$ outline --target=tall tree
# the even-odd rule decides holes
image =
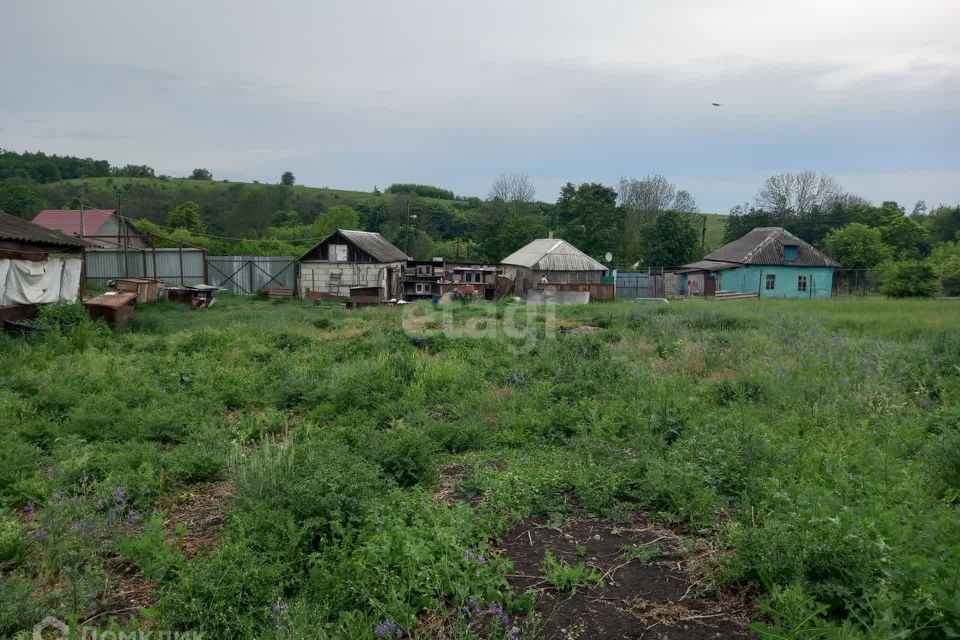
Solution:
[[[641,261],[646,267],[676,267],[690,262],[698,257],[698,233],[689,214],[682,212],[669,210],[659,214],[650,231],[644,235]]]
[[[195,234],[200,234],[204,233],[204,227],[200,215],[200,208],[198,204],[189,200],[179,205],[169,212],[167,219],[167,226],[176,229],[184,229]]]
[[[622,243],[622,215],[616,205],[618,194],[613,188],[597,183],[584,183],[576,187],[570,182],[562,188],[557,204],[555,219],[561,224],[563,237],[589,255],[596,257],[602,256],[607,252],[619,253]]]
[[[212,180],[213,176],[211,172],[204,168],[195,168],[192,172],[189,179],[196,180]]]
[[[816,207],[829,210],[843,193],[841,186],[836,180],[825,174],[817,175],[814,171],[806,170],[798,173],[782,173],[771,176],[766,180],[755,198],[755,207],[769,211],[775,215],[787,215],[800,216],[811,212]]]
[[[883,243],[880,230],[861,223],[853,222],[841,228],[832,230],[826,237],[826,252],[846,269],[871,269],[890,257],[891,253],[889,248]]]
[[[281,185],[289,186],[293,186],[295,183],[295,178],[294,174],[290,171],[286,171],[281,175],[281,179],[280,181]]]

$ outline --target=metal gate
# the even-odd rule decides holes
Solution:
[[[210,283],[224,288],[232,293],[243,295],[253,294],[264,288],[295,288],[296,259],[291,257],[234,256],[207,256],[208,275]]]
[[[649,271],[643,272],[618,272],[616,280],[616,297],[629,299],[654,297],[655,283],[656,276]]]

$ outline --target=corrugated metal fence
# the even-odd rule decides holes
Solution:
[[[296,263],[294,257],[232,256],[207,256],[209,284],[221,286],[234,293],[241,294],[252,294],[263,288],[295,288]]]
[[[159,279],[171,285],[183,284],[192,285],[205,283],[205,252],[199,249],[185,248],[163,248],[159,249],[136,250],[90,249],[86,250],[85,267],[85,277],[99,284],[105,284],[109,280],[127,277],[143,277]]]
[[[85,270],[86,278],[104,285],[107,281],[127,277],[143,277],[159,279],[170,285],[185,285],[211,284],[223,287],[232,293],[243,295],[252,294],[263,288],[295,288],[296,266],[294,257],[266,256],[208,256],[204,250],[191,248],[165,248],[140,250],[88,249],[86,253]]]
[[[647,298],[654,297],[655,277],[649,270],[642,272],[618,272],[616,280],[616,297],[629,299],[638,298]]]

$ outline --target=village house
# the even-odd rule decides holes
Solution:
[[[681,295],[708,296],[722,297],[726,293],[753,294],[759,297],[804,298],[823,298],[832,296],[833,271],[840,265],[808,243],[781,227],[760,227],[754,229],[741,238],[724,246],[708,255],[702,260],[684,266],[680,273]]]
[[[80,209],[76,210],[42,210],[33,219],[33,223],[46,228],[59,231],[67,235],[85,240],[90,247],[108,249],[140,249],[150,247],[149,243],[131,224],[112,209]]]
[[[48,229],[11,215],[0,213],[0,320],[21,320],[34,316],[38,305],[60,302],[74,302],[82,293],[82,272],[86,243],[82,240]]]
[[[384,301],[399,298],[401,293],[401,279],[404,267],[410,259],[406,254],[377,233],[353,230],[338,229],[299,258],[299,293],[303,299],[347,299],[351,297],[352,291],[362,289],[363,298]]]
[[[604,277],[607,272],[607,267],[584,253],[566,241],[552,238],[534,240],[502,260],[503,276],[513,282],[512,289],[514,293],[528,295],[528,300],[537,301],[544,299],[559,302],[588,302],[593,291],[595,299],[613,299],[613,284],[604,285]],[[605,292],[609,288],[609,297]]]

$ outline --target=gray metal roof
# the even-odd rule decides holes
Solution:
[[[743,264],[772,265],[814,266],[840,267],[840,265],[808,243],[781,227],[757,227],[742,237],[724,246],[705,257],[706,260]],[[783,246],[798,246],[797,259],[790,261],[784,260],[783,253]]]
[[[684,273],[694,271],[720,271],[744,266],[739,263],[714,261],[705,259],[682,266],[684,267],[679,272]]]
[[[321,245],[327,242],[334,236],[338,234],[346,240],[368,254],[379,262],[388,263],[401,261],[405,262],[411,259],[404,252],[388,241],[379,233],[355,230],[337,229],[334,233],[315,245],[303,255],[308,255]]]
[[[406,261],[410,259],[404,252],[388,241],[379,233],[354,230],[350,230],[338,229],[338,232],[355,245],[379,261],[384,262]]]
[[[81,239],[69,236],[52,229],[49,229],[18,217],[0,212],[0,239],[43,244],[64,247],[85,247],[89,244]]]
[[[538,271],[607,271],[606,266],[590,257],[566,241],[558,239],[536,239],[502,260],[501,264],[526,267]]]

